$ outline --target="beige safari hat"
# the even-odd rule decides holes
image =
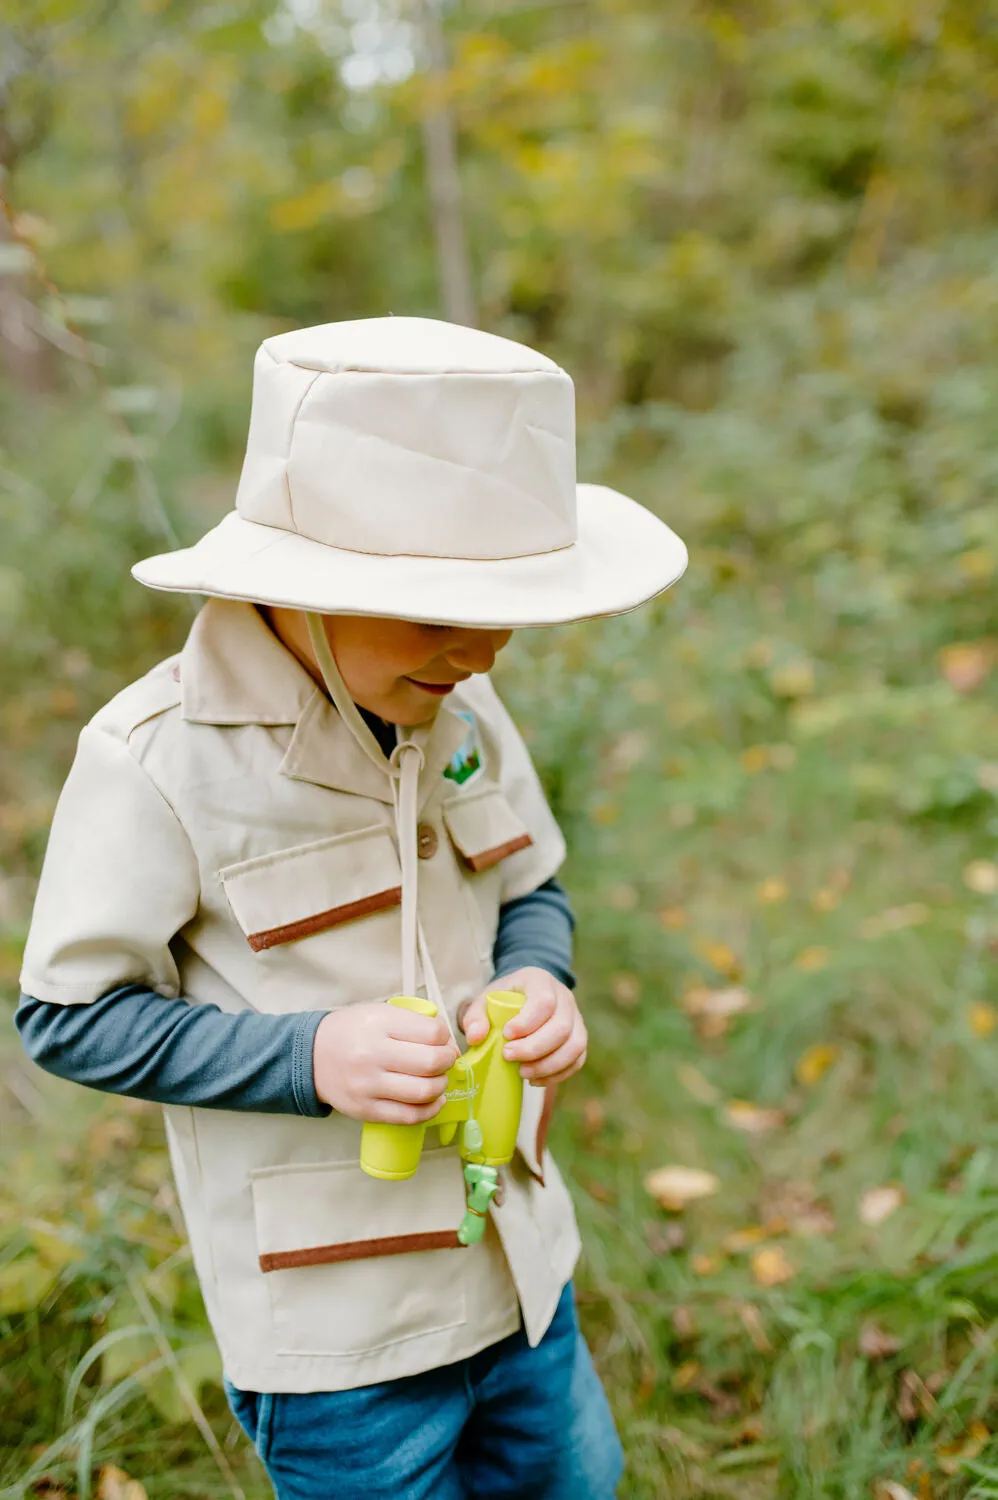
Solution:
[[[515,342],[462,326],[423,318],[391,317],[314,326],[267,339],[257,352],[247,450],[233,511],[192,547],[145,559],[132,569],[134,576],[148,587],[285,606],[326,614],[374,615],[445,624],[491,627],[541,626],[628,611],[672,585],[687,567],[687,549],[675,533],[648,510],[609,487],[575,483],[574,383],[555,362]]]

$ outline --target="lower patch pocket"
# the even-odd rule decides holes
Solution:
[[[270,1297],[276,1345],[280,1353],[355,1354],[375,1350],[414,1336],[462,1324],[466,1316],[462,1266],[467,1251],[458,1245],[456,1232],[465,1208],[463,1177],[458,1154],[450,1149],[425,1150],[416,1174],[408,1181],[381,1181],[364,1175],[355,1160],[261,1169],[251,1176],[258,1255]]]

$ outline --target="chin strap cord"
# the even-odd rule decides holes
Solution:
[[[460,1052],[460,1047],[443,999],[418,916],[418,869],[417,824],[419,801],[419,775],[425,764],[424,752],[413,740],[404,738],[402,726],[396,726],[398,742],[388,759],[354,703],[340,673],[327,637],[322,616],[309,612],[307,619],[309,635],[315,657],[330,697],[341,717],[368,758],[390,779],[401,870],[402,895],[401,916],[401,952],[402,994],[415,997],[417,981],[417,953],[422,966],[427,996],[435,1004]]]

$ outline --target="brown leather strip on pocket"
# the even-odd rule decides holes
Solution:
[[[296,941],[342,924],[401,904],[401,887],[394,887],[299,920],[269,929],[249,934],[246,939],[253,951],[262,951],[279,945]]]
[[[497,846],[466,856],[468,865],[476,873],[489,869],[511,855],[533,844],[533,838],[526,833]]]
[[[263,1272],[336,1263],[346,1261],[429,1250],[463,1248],[455,1230],[442,1230],[361,1240],[293,1250],[264,1253],[259,1256],[260,1267]]]

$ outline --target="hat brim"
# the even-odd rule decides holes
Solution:
[[[372,555],[332,547],[296,534],[252,522],[233,511],[192,547],[148,558],[132,567],[133,577],[153,589],[193,593],[330,614],[368,615],[483,628],[518,628],[559,624],[629,611],[668,588],[684,574],[688,558],[684,542],[649,510],[606,486],[578,485],[578,540],[568,547],[547,553],[497,560]]]

